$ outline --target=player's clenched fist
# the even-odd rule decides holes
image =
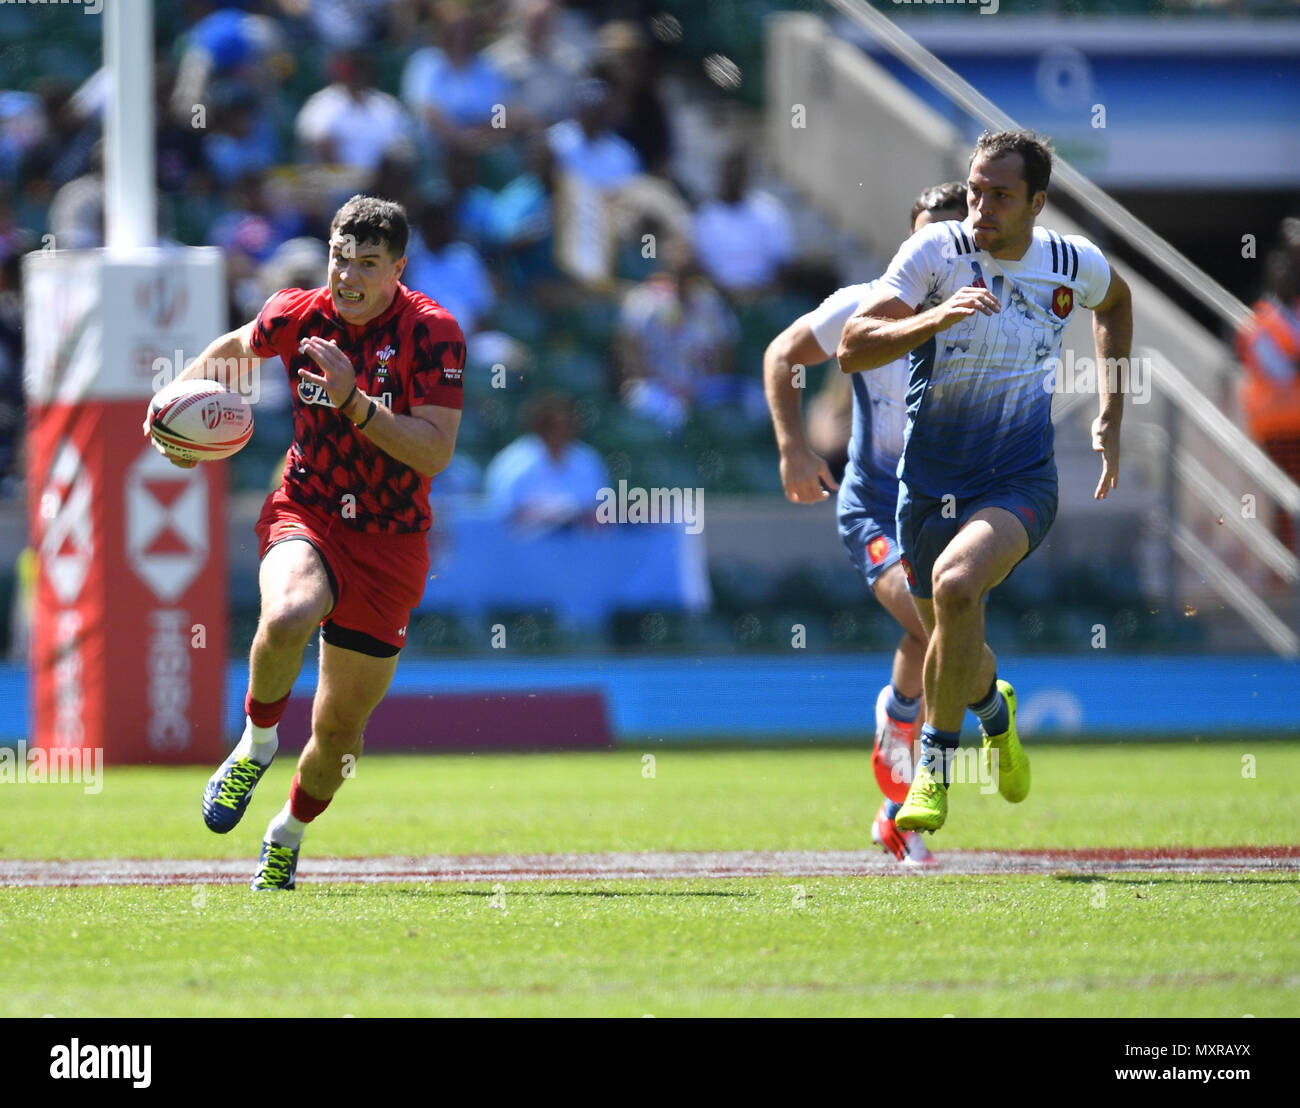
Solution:
[[[780,475],[787,498],[795,503],[817,502],[830,496],[825,488],[838,489],[825,460],[811,450],[801,449],[782,453],[780,461]]]
[[[977,311],[989,316],[1001,311],[1000,301],[987,288],[976,286],[966,286],[961,288],[939,306],[941,314],[941,329],[949,327],[963,319],[974,315]]]

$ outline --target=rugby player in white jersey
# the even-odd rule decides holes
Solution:
[[[901,247],[886,272],[844,327],[837,353],[843,372],[875,370],[908,353],[910,371],[897,519],[902,567],[929,638],[924,669],[926,717],[921,736],[922,757],[895,826],[905,830],[937,831],[946,821],[951,764],[967,705],[980,717],[985,758],[997,751],[998,792],[1011,803],[1022,801],[1030,787],[1030,769],[1015,728],[1015,694],[1009,682],[997,680],[994,656],[983,644],[985,598],[1043,539],[1055,516],[1058,495],[1051,414],[1053,372],[1066,326],[1081,307],[1092,310],[1100,409],[1092,428],[1092,445],[1101,455],[1101,475],[1094,496],[1103,500],[1117,484],[1124,367],[1128,365],[1132,331],[1131,296],[1127,285],[1092,242],[1034,226],[1046,200],[1052,154],[1046,142],[1029,132],[984,132],[972,153],[967,183],[968,215],[962,222],[937,222],[916,233]]]
[[[869,282],[839,288],[812,311],[795,320],[768,345],[764,359],[765,388],[780,453],[780,474],[787,498],[796,503],[816,503],[836,489],[838,530],[852,562],[875,597],[904,630],[894,655],[891,682],[882,688],[876,700],[872,766],[884,800],[872,824],[872,839],[906,865],[933,860],[918,832],[899,832],[893,821],[911,782],[916,722],[920,713],[926,636],[900,567],[895,522],[898,488],[897,470],[905,421],[908,362],[905,356],[873,373],[852,376],[852,433],[843,481],[837,486],[825,460],[809,446],[801,413],[802,382],[794,368],[818,364],[833,356],[845,322],[877,283]],[[960,181],[925,189],[912,206],[911,232],[938,220],[960,220],[966,216],[966,188]]]

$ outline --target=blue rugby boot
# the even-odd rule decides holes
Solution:
[[[250,885],[251,890],[282,890],[289,891],[295,889],[295,878],[299,855],[299,848],[292,848],[264,839],[259,860],[258,869]]]
[[[241,821],[255,787],[270,766],[265,766],[246,756],[238,757],[233,751],[209,780],[204,790],[202,806],[205,825],[212,831],[223,834],[233,829]]]

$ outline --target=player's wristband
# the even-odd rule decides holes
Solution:
[[[347,408],[358,391],[358,385],[354,382],[353,388],[343,403],[338,408],[339,414],[345,414]]]
[[[365,419],[355,425],[358,430],[362,430],[366,427],[373,417],[377,408],[377,403],[371,398],[369,410]]]

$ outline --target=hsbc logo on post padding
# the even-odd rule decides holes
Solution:
[[[90,475],[77,448],[70,440],[64,440],[56,450],[40,503],[42,530],[40,541],[40,559],[46,576],[61,604],[72,604],[80,594],[88,574],[94,553],[94,537],[91,514],[93,491]]]
[[[125,482],[126,554],[132,569],[160,602],[174,604],[186,591],[207,562],[209,553],[207,476],[200,466],[186,471],[176,468],[150,447],[146,447],[128,471]]]

